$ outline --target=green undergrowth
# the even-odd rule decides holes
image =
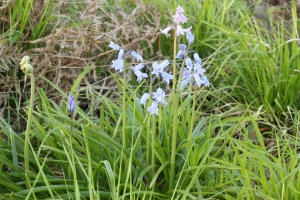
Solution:
[[[195,34],[195,43],[191,46],[203,59],[207,70],[211,76],[210,80],[216,89],[224,89],[217,98],[223,98],[224,94],[229,94],[227,99],[228,103],[238,102],[244,104],[251,104],[253,109],[261,109],[265,111],[265,117],[269,118],[271,123],[287,129],[293,124],[293,118],[299,114],[300,104],[299,105],[300,94],[299,40],[297,13],[295,4],[292,4],[291,17],[292,30],[286,29],[286,21],[271,20],[271,25],[267,26],[258,19],[253,16],[243,1],[204,1],[198,5],[196,0],[189,3],[183,1],[179,1],[174,5],[181,5],[185,7],[185,12],[190,18],[188,25],[192,26]],[[172,47],[166,45],[162,47],[162,51],[170,55],[170,50]],[[165,37],[162,42],[167,42]],[[292,135],[296,132],[290,132]]]
[[[170,130],[174,125],[170,120],[170,110],[167,106],[161,110],[155,125],[154,140],[148,143],[146,135],[148,114],[135,98],[135,91],[128,90],[126,105],[127,126],[125,127],[126,133],[126,146],[124,147],[121,135],[122,105],[111,101],[95,92],[91,98],[100,103],[99,110],[99,118],[94,118],[78,107],[76,113],[76,120],[72,120],[68,117],[66,104],[61,107],[47,98],[43,89],[39,88],[37,98],[40,103],[34,113],[33,123],[31,133],[29,160],[30,164],[30,188],[26,189],[26,183],[24,179],[24,168],[22,164],[24,144],[23,135],[16,134],[2,118],[0,125],[6,139],[1,141],[1,159],[0,188],[3,199],[142,199],[200,199],[204,198],[227,199],[295,199],[300,198],[296,192],[299,187],[299,159],[297,155],[298,139],[283,132],[264,132],[264,134],[275,134],[274,145],[270,148],[265,146],[264,135],[259,131],[258,123],[265,120],[247,108],[238,117],[233,114],[238,110],[238,106],[231,106],[226,113],[216,113],[206,114],[200,111],[192,118],[192,109],[187,105],[191,104],[192,94],[188,95],[180,105],[178,116],[181,120],[177,125],[178,131],[178,141],[176,151],[176,163],[174,183],[174,188],[169,190]],[[70,154],[70,123],[73,123],[72,136],[72,150]],[[154,157],[147,161],[147,152],[148,148]],[[192,134],[191,141],[186,137],[191,130]],[[195,127],[188,126],[193,122]]]
[[[183,6],[195,33],[195,43],[191,46],[203,59],[203,66],[211,83],[211,87],[194,90],[190,87],[179,99],[178,114],[178,124],[173,124],[173,100],[169,96],[165,107],[160,107],[158,116],[151,116],[139,102],[142,89],[147,90],[145,83],[124,86],[124,79],[113,74],[114,79],[123,93],[117,93],[120,99],[114,100],[100,94],[94,86],[77,88],[83,78],[93,66],[88,67],[75,81],[70,92],[74,94],[76,100],[82,99],[81,94],[89,91],[90,104],[85,109],[76,106],[74,120],[68,116],[67,94],[50,80],[42,78],[63,97],[62,105],[58,105],[53,99],[47,97],[47,89],[37,87],[30,135],[29,156],[24,158],[24,133],[19,133],[12,129],[10,121],[0,116],[0,131],[2,139],[0,143],[0,199],[230,199],[300,199],[299,160],[298,150],[300,145],[298,136],[300,121],[299,105],[300,77],[299,69],[298,24],[294,4],[292,11],[292,20],[294,25],[292,31],[287,31],[282,23],[274,22],[270,29],[262,26],[251,14],[242,1],[190,1],[189,5],[185,1],[177,0],[170,4],[166,1],[157,5],[163,12],[166,5],[170,6],[170,14],[179,5]],[[174,177],[170,177],[171,148],[172,130],[175,125],[177,130]],[[172,45],[170,38],[160,36],[160,50],[165,55],[171,55]],[[30,171],[29,187],[26,186],[25,159],[29,159]],[[166,12],[162,21],[168,25],[170,15]],[[25,115],[18,117],[26,119],[28,112],[25,107]],[[42,23],[39,29],[44,30]],[[17,104],[19,99],[13,99]]]

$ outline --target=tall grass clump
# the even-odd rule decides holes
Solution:
[[[231,3],[227,2],[217,10],[210,4],[212,17],[203,19],[202,23],[210,27],[211,31],[216,34],[212,34],[208,41],[215,40],[216,44],[210,43],[209,46],[216,50],[212,55],[214,60],[211,64],[216,67],[213,73],[216,81],[214,85],[225,86],[226,92],[237,101],[241,103],[252,104],[254,109],[258,109],[261,105],[265,112],[265,117],[269,118],[272,123],[275,122],[281,126],[289,126],[292,119],[287,114],[293,109],[293,115],[296,116],[299,110],[300,88],[299,70],[298,31],[297,13],[295,3],[293,2],[291,12],[292,16],[291,20],[292,26],[291,30],[287,30],[284,22],[272,21],[269,28],[265,26],[258,20],[249,14],[249,11],[240,9],[234,12],[235,7],[237,3],[233,1]],[[220,11],[221,15],[213,14]],[[206,42],[202,40],[201,43]],[[231,12],[229,11],[232,6]]]
[[[0,15],[3,16],[1,27],[2,31],[4,31],[4,34],[8,33],[9,41],[12,46],[15,42],[19,42],[28,37],[33,40],[40,38],[44,32],[48,23],[56,17],[53,15],[58,3],[52,0],[42,3],[38,1],[20,1],[18,0],[13,2],[11,1],[4,1],[1,6]],[[9,14],[9,19],[5,19],[7,14]],[[30,30],[30,36],[29,34],[28,27]],[[32,14],[35,18],[31,18]],[[38,6],[39,10],[36,9]]]
[[[299,131],[300,117],[294,100],[290,101],[288,110],[280,110],[265,96],[271,87],[261,80],[272,82],[275,75],[270,65],[264,68],[266,56],[272,54],[266,41],[273,39],[265,30],[253,25],[249,13],[238,12],[237,1],[204,1],[197,5],[195,0],[190,7],[182,1],[174,1],[176,12],[166,26],[160,29],[162,41],[167,43],[173,48],[161,50],[169,53],[163,60],[147,60],[136,52],[112,41],[108,45],[116,54],[110,69],[113,78],[120,90],[116,95],[120,98],[112,100],[95,89],[88,87],[79,87],[82,80],[95,66],[91,65],[81,72],[74,82],[68,94],[46,77],[41,77],[62,96],[62,104],[58,105],[54,100],[48,97],[45,89],[32,85],[31,99],[35,99],[35,104],[26,109],[29,124],[25,133],[17,134],[0,115],[0,131],[2,139],[0,143],[0,197],[4,199],[296,199],[300,199],[299,160],[298,152],[299,144],[298,134],[290,134]],[[80,107],[80,95],[87,90],[91,91],[89,97],[92,103],[85,110]],[[290,126],[288,130],[280,123],[273,124],[269,117],[279,120],[281,116],[278,112],[288,116]],[[242,25],[237,25],[232,19],[232,15],[237,16]],[[255,90],[257,97],[249,95]],[[283,109],[283,101],[278,101]],[[278,46],[273,53],[282,48]],[[282,45],[291,45],[293,41]],[[265,128],[261,125],[267,125],[271,127]],[[267,61],[272,62],[273,56]],[[36,64],[32,64],[33,70]],[[192,15],[195,10],[199,11]]]

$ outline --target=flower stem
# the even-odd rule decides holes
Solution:
[[[30,103],[29,107],[27,124],[25,134],[24,154],[25,171],[26,183],[26,187],[29,188],[31,187],[30,182],[29,163],[29,152],[30,132],[32,120],[33,110],[35,94],[35,82],[34,77],[32,73],[28,73],[27,75],[31,80],[31,92]]]
[[[147,131],[146,146],[147,150],[146,155],[146,160],[147,166],[150,162],[150,142],[151,126],[150,128],[151,121],[151,117],[148,117],[147,120]],[[152,84],[153,86],[152,79],[152,75],[150,72],[150,78],[149,93],[150,94],[152,95]],[[151,98],[148,103],[149,103],[148,107],[150,107],[151,103]]]
[[[123,124],[122,129],[122,136],[123,144],[123,148],[126,148],[126,94],[125,96],[126,92],[126,76],[125,67],[123,73],[124,78],[123,81],[124,81],[123,86],[122,104],[123,105],[122,120]]]
[[[176,151],[177,131],[177,127],[176,125],[178,121],[177,114],[178,116],[178,92],[173,92],[172,98],[173,104],[173,127],[171,141],[171,158],[170,165],[171,165],[170,172],[169,189],[170,191],[173,187],[174,178],[175,174],[175,159]],[[175,36],[175,32],[173,32],[173,78],[173,83],[172,90],[175,91],[176,87],[176,79],[177,67],[175,61],[176,57],[177,37]]]
[[[68,142],[70,142],[69,146],[70,144],[69,149],[69,155],[72,155],[73,154],[72,145],[72,133],[73,121],[72,123],[73,117],[73,113],[72,111],[70,118],[71,118],[70,127],[70,141]],[[68,177],[71,178],[71,167],[69,164]]]
[[[188,142],[187,151],[191,151],[190,150],[192,147],[192,135],[194,123],[195,113],[196,97],[195,92],[196,94],[196,87],[194,87],[194,90],[192,96],[193,94],[193,99],[192,112],[191,121],[189,127]],[[191,93],[191,90],[190,91]]]
[[[174,124],[173,127],[172,131],[171,150],[171,157],[170,166],[171,164],[170,173],[170,180],[169,189],[170,191],[173,187],[174,178],[175,174],[175,161],[176,151],[177,135],[178,127],[176,126],[178,123],[178,118],[179,102],[179,98],[181,95],[180,87],[181,87],[182,77],[184,66],[184,61],[187,54],[185,55],[180,68],[178,79],[178,82],[176,79],[177,67],[175,63],[176,55],[176,37],[174,32],[174,44],[173,42],[174,47],[173,58],[174,62],[173,69],[174,76],[173,83],[173,93],[172,99],[173,103],[173,119],[172,123]],[[176,83],[177,81],[177,85],[176,87]]]
[[[152,133],[151,131],[152,137],[152,162],[151,160],[152,166],[152,177],[154,177],[155,173],[155,161],[156,163],[155,158],[155,145],[156,129],[156,117],[154,114],[152,117]]]
[[[174,91],[176,87],[176,78],[177,66],[175,62],[177,54],[177,38],[175,34],[175,32],[173,32],[173,81],[172,90]]]

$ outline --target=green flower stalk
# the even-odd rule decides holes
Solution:
[[[150,149],[152,150],[152,172],[154,176],[156,163],[155,156],[155,143],[157,124],[155,114],[160,117],[158,124],[161,124],[161,105],[165,105],[168,103],[164,101],[165,96],[165,92],[161,86],[159,85],[156,92],[152,92],[152,82],[159,76],[163,82],[169,85],[171,79],[172,81],[172,93],[169,97],[169,103],[172,107],[171,119],[173,124],[172,131],[169,136],[170,140],[169,146],[171,146],[170,157],[170,161],[169,180],[167,177],[169,184],[169,191],[173,190],[174,181],[176,174],[176,159],[177,151],[178,131],[177,124],[180,123],[178,115],[180,104],[181,93],[188,84],[198,86],[196,87],[209,86],[209,82],[204,73],[206,71],[202,67],[202,61],[199,55],[194,51],[189,51],[190,47],[194,41],[194,35],[191,31],[192,27],[184,28],[183,25],[189,20],[183,15],[184,9],[179,5],[173,18],[174,23],[161,31],[164,34],[168,37],[170,37],[169,31],[172,31],[173,43],[173,61],[165,60],[160,63],[156,62],[156,61],[152,63],[152,69],[150,76],[150,91],[142,95],[139,103],[146,106],[146,101],[150,98],[149,103],[152,102],[147,109],[152,118],[147,120],[146,152],[146,164],[150,163]],[[117,71],[123,72],[124,78],[129,74],[125,73],[124,62],[124,55],[129,55],[129,54],[139,62],[139,64],[130,68],[137,78],[137,82],[140,83],[144,78],[148,78],[148,75],[142,71],[142,70],[145,65],[149,69],[151,69],[147,64],[142,62],[144,60],[140,55],[133,51],[126,52],[118,45],[110,42],[109,47],[119,52],[117,59],[112,61],[112,67]],[[126,82],[124,82],[123,91],[123,132],[122,136],[124,148],[126,146],[125,139],[126,112],[126,99],[124,95],[126,91]],[[185,35],[188,45],[183,44],[179,44],[180,49],[177,53],[177,46],[181,39],[176,37]],[[188,137],[189,143],[188,147],[192,146],[192,135],[193,123],[192,121]],[[173,74],[165,70],[172,62]],[[193,105],[193,119],[195,114],[194,113],[196,96],[194,94]],[[193,53],[194,60],[190,59],[190,53]],[[152,142],[152,146],[150,147],[150,142]],[[181,65],[177,63],[181,61]],[[152,138],[149,137],[152,133]]]
[[[181,6],[177,6],[176,13],[173,17],[174,24],[160,31],[168,37],[170,36],[169,31],[173,30],[173,77],[174,75],[172,89],[173,93],[170,97],[172,102],[173,116],[173,124],[177,125],[179,121],[178,116],[179,100],[181,96],[181,92],[187,84],[191,83],[195,83],[199,87],[202,85],[209,86],[209,82],[204,74],[205,70],[201,66],[202,61],[198,54],[194,52],[194,62],[190,59],[188,54],[190,53],[189,49],[190,45],[194,42],[194,34],[192,34],[191,29],[192,27],[187,28],[183,28],[182,24],[186,23],[188,19],[183,14],[184,10]],[[177,134],[178,130],[176,126],[173,126],[171,137],[171,148],[170,171],[169,190],[173,190],[173,185],[175,174],[176,149],[177,141]],[[177,37],[182,35],[186,35],[186,39],[188,43],[188,47],[184,44],[179,44],[180,49],[177,53]],[[176,59],[183,59],[180,67],[176,63]],[[189,134],[188,140],[191,141],[191,134]],[[193,105],[193,110],[195,107]]]
[[[71,94],[69,94],[68,111],[71,119],[70,126],[70,138],[69,155],[73,155],[72,152],[73,151],[72,148],[72,133],[73,121],[72,121],[74,117],[74,111],[76,106],[76,102],[73,95]],[[71,178],[71,167],[69,164],[69,168],[68,173],[69,178]],[[72,157],[73,159],[73,156]]]
[[[73,120],[74,114],[73,114],[75,109],[76,103],[76,102],[73,95],[71,94],[69,94],[69,98],[68,111],[71,119],[72,121]],[[71,120],[70,124],[70,147],[72,150],[72,124],[73,124]]]
[[[112,61],[114,65],[110,66],[116,70],[120,70],[118,71],[123,72],[124,79],[123,86],[123,95],[122,99],[123,107],[122,118],[123,122],[122,133],[123,147],[126,148],[126,108],[126,95],[125,97],[126,91],[126,73],[124,67],[124,62],[125,62],[123,57],[124,57],[125,50],[118,45],[113,43],[111,41],[109,47],[120,52],[118,54],[118,59]],[[131,54],[138,60],[142,60],[141,56],[138,56],[135,52]]]
[[[24,73],[27,76],[31,79],[31,94],[29,108],[28,113],[28,117],[26,129],[25,133],[24,156],[25,169],[26,185],[27,188],[30,188],[30,183],[29,164],[29,142],[30,132],[32,120],[33,111],[35,92],[35,82],[33,74],[33,68],[31,64],[30,63],[30,57],[28,56],[24,56],[21,61],[20,64],[20,68]]]

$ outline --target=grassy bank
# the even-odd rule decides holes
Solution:
[[[298,142],[300,129],[300,76],[298,23],[296,5],[292,3],[291,29],[286,28],[283,22],[271,18],[268,25],[253,16],[250,8],[242,1],[192,1],[188,4],[183,1],[153,1],[145,3],[133,1],[110,1],[105,4],[98,3],[59,3],[52,1],[42,4],[36,1],[11,4],[1,11],[2,16],[12,16],[2,27],[1,46],[3,52],[1,74],[5,79],[1,84],[1,88],[6,88],[3,97],[6,103],[0,117],[1,136],[0,147],[0,199],[295,199],[299,199],[300,193]],[[197,52],[202,59],[202,66],[211,85],[197,87],[196,71],[192,74],[195,79],[181,89],[182,76],[187,70],[186,57],[192,57]],[[188,20],[183,26],[187,28],[191,26],[191,31],[194,35],[194,40],[190,45],[186,36],[178,37],[164,35],[159,31],[173,24],[173,17],[179,4]],[[24,55],[30,55],[36,84],[32,116],[29,109],[30,87],[18,65]],[[124,71],[111,68],[112,60],[116,61],[123,46],[125,50],[124,56],[130,57],[131,49],[143,56],[143,62],[125,58]],[[168,85],[159,71],[160,75],[151,74],[154,60],[160,64],[167,59],[170,63],[163,71],[174,76]],[[148,75],[140,81],[136,79],[137,72],[132,68],[139,63],[145,63],[142,72]],[[191,53],[186,53],[183,59],[176,58],[180,44],[186,44]],[[76,103],[74,113],[70,113],[68,98],[69,93],[74,95]],[[140,99],[145,92],[151,95],[145,105],[141,104]],[[156,113],[152,114],[150,107],[156,100],[159,104]],[[159,88],[163,88],[165,92],[158,101],[155,97]],[[32,123],[29,131],[24,132],[29,115]],[[109,47],[110,41],[120,46],[113,49]],[[43,6],[39,13],[34,7]]]

